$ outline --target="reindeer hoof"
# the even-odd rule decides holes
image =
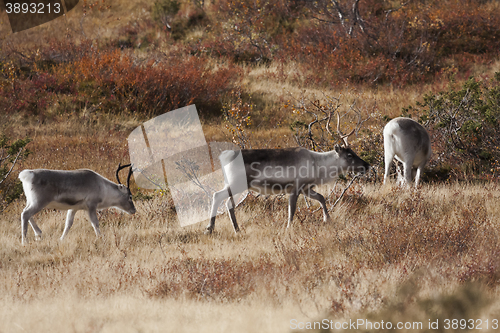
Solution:
[[[211,235],[213,231],[213,227],[209,226],[207,226],[204,232],[205,235]]]

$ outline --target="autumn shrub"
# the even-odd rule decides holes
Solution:
[[[279,266],[263,258],[254,262],[246,261],[230,260],[198,259],[187,258],[173,261],[163,268],[158,272],[157,283],[155,287],[147,291],[149,296],[162,298],[169,297],[177,299],[182,296],[200,300],[235,301],[241,300],[255,292],[258,285],[262,280],[269,278],[271,274],[276,275],[280,275],[291,269],[279,267]]]
[[[110,50],[83,58],[66,66],[61,66],[60,73],[69,79],[78,83],[78,91],[88,97],[93,104],[101,103],[104,110],[113,111],[126,110],[150,115],[159,114],[186,105],[196,103],[201,110],[212,112],[220,109],[220,99],[231,87],[239,71],[233,67],[220,67],[215,70],[209,69],[207,60],[202,58],[190,57],[186,59],[166,59],[162,62],[151,60],[139,66],[132,57],[115,50]]]
[[[71,94],[76,92],[75,86],[75,82],[67,82],[56,76],[50,69],[46,70],[42,70],[38,69],[37,64],[44,66],[52,67],[42,62],[33,62],[28,66],[22,66],[14,61],[10,61],[1,71],[6,79],[1,83],[0,96],[0,103],[3,113],[25,112],[34,115],[43,116],[47,108],[57,99],[57,95],[62,94]]]
[[[436,36],[439,56],[446,56],[459,53],[479,54],[483,54],[487,53],[496,54],[499,43],[498,38],[500,37],[498,27],[500,23],[500,17],[497,10],[484,6],[478,5],[477,1],[461,1],[459,2],[452,2],[450,7],[446,2],[437,3],[433,11],[432,34]]]
[[[280,44],[277,52],[281,57],[300,61],[301,66],[305,69],[311,83],[323,85],[335,85],[342,82],[365,83],[371,84],[388,82],[399,85],[432,80],[452,68],[463,74],[470,70],[473,64],[483,63],[495,58],[498,53],[498,27],[500,23],[500,16],[494,6],[478,1],[446,1],[440,2],[430,1],[408,2],[399,5],[388,1],[356,0],[330,3],[321,0],[306,3],[307,12],[302,12],[301,18],[308,18],[307,24],[302,20],[294,26],[294,37]]]
[[[245,63],[259,63],[271,61],[279,50],[282,44],[292,37],[298,17],[298,13],[302,5],[298,2],[275,1],[261,0],[257,1],[239,0],[223,0],[215,3],[212,13],[216,15],[212,21],[218,24],[211,29],[221,35],[205,46],[205,50],[215,48],[211,53],[229,56],[233,61]],[[223,44],[219,43],[220,37],[224,40]]]
[[[0,91],[0,104],[3,112],[7,113],[22,112],[26,112],[33,115],[43,115],[44,111],[43,111],[55,98],[53,89],[55,85],[55,81],[53,76],[49,74],[41,74],[29,79],[13,76],[8,84],[4,83],[3,87]]]
[[[444,167],[453,166],[454,172],[461,177],[471,176],[491,177],[500,174],[500,166],[498,162],[500,158],[500,143],[498,118],[500,118],[500,73],[496,73],[494,78],[481,80],[471,78],[458,88],[450,84],[448,90],[425,94],[422,102],[418,102],[415,108],[411,106],[405,110],[422,114],[421,121],[426,122],[431,129],[435,148],[435,154]]]
[[[54,69],[59,65],[79,59],[92,50],[88,41],[77,44],[67,41],[63,42],[54,40],[48,46],[35,50],[19,49],[7,55],[2,54],[6,60],[0,64],[0,110],[7,114],[18,113],[38,116],[43,119],[48,108],[57,101],[59,95],[71,95],[76,93],[76,82],[55,74]]]
[[[44,64],[42,56],[33,56],[29,66],[30,71],[26,74],[19,71],[20,66],[15,62],[2,66],[2,73],[4,78],[0,92],[1,106],[7,112],[21,112],[34,115],[44,114],[49,106],[56,105],[56,111],[63,114],[75,108],[64,109],[64,103],[58,103],[63,96],[71,96],[72,102],[81,108],[96,105],[96,110],[115,113],[122,111],[135,112],[147,115],[159,114],[183,106],[196,103],[200,111],[213,114],[220,110],[222,97],[231,89],[239,74],[239,69],[233,66],[219,66],[212,70],[208,59],[199,57],[152,59],[140,62],[132,56],[118,49],[108,46],[101,49],[93,48],[83,51],[78,48],[73,49],[76,54],[70,55],[66,54],[63,61],[54,62],[44,67],[37,64]]]

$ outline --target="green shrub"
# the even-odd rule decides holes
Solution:
[[[423,113],[421,120],[427,123],[432,130],[434,144],[437,148],[436,152],[442,163],[461,167],[461,172],[466,173],[472,172],[477,175],[498,175],[500,171],[500,129],[498,120],[500,116],[500,73],[496,73],[494,79],[486,79],[481,81],[471,78],[458,88],[451,87],[446,91],[426,94],[422,102],[416,103]]]

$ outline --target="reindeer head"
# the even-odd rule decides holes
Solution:
[[[343,147],[337,144],[333,147],[341,159],[344,163],[343,167],[348,171],[352,171],[358,173],[365,173],[372,168],[369,164],[360,158],[349,146],[348,137],[354,134],[360,127],[364,121],[361,120],[361,115],[357,112],[358,117],[358,121],[355,127],[347,134],[342,133],[340,129],[340,115],[337,110],[337,133],[341,141],[343,141]],[[328,116],[326,127],[327,131],[333,136],[333,133],[330,132],[329,127],[330,122],[333,111],[331,111]]]

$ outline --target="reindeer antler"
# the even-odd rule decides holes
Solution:
[[[131,164],[124,165],[122,166],[120,162],[116,172],[116,177],[118,184],[122,185],[121,184],[119,177],[119,171],[125,168],[130,167],[130,168],[127,180],[127,188],[129,188],[129,183],[132,172],[132,169]]]
[[[333,113],[337,113],[337,133],[340,138],[344,143],[345,147],[348,147],[349,145],[347,140],[349,136],[351,136],[358,128],[362,123],[361,119],[361,115],[357,112],[359,120],[358,121],[358,122],[351,132],[347,134],[343,134],[340,129],[340,113],[336,110],[330,110],[328,116],[326,126],[326,130],[330,135],[334,136],[334,135],[330,130],[330,124]]]
[[[132,169],[132,165],[130,165],[130,167],[127,179],[127,187],[130,191],[130,179],[132,175],[133,171]]]
[[[326,129],[328,133],[332,136],[333,136],[335,135],[331,132],[329,127],[331,119],[332,114],[337,110],[330,110],[328,116],[326,125]]]
[[[359,119],[357,124],[350,133],[346,134],[343,134],[340,129],[340,114],[341,113],[337,112],[337,132],[340,137],[340,139],[344,141],[345,147],[348,147],[349,145],[347,140],[349,136],[351,136],[356,130],[360,124],[361,120],[361,116],[358,114]]]

